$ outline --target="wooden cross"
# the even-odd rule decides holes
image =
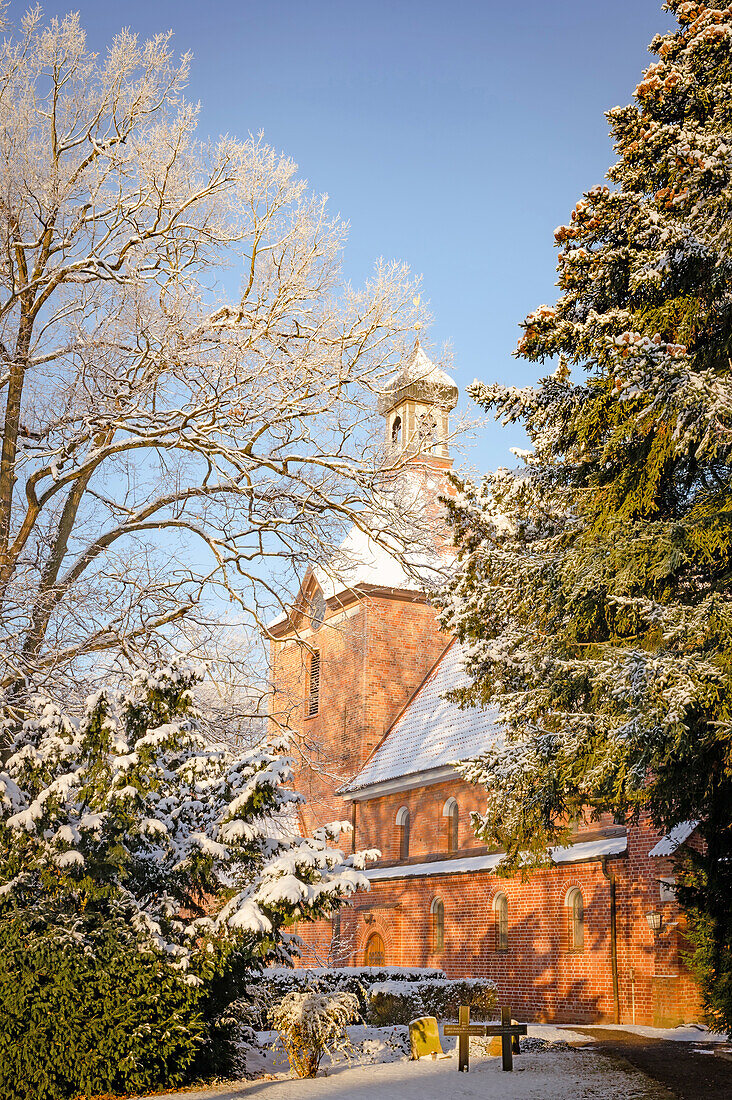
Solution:
[[[485,1025],[470,1024],[469,1019],[470,1011],[469,1006],[460,1006],[459,1011],[459,1020],[458,1025],[445,1025],[443,1033],[447,1036],[458,1035],[458,1071],[469,1072],[469,1036],[474,1035],[485,1036]]]
[[[445,1025],[444,1032],[445,1036],[458,1035],[458,1071],[469,1071],[469,1039],[471,1035],[488,1036],[500,1036],[502,1040],[502,1067],[505,1072],[513,1070],[512,1043],[518,1036],[527,1034],[527,1024],[511,1024],[511,1008],[501,1008],[501,1025],[489,1025],[469,1024],[469,1006],[461,1006],[459,1010],[459,1025]]]

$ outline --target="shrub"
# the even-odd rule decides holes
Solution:
[[[271,1012],[271,1021],[279,1033],[288,1055],[291,1069],[300,1077],[314,1077],[324,1054],[328,1051],[344,1049],[347,1043],[346,1026],[355,1018],[358,1008],[358,1001],[354,995],[346,992],[319,993],[315,992],[290,992]]]
[[[28,921],[17,918],[0,922],[0,1094],[4,1100],[64,1100],[79,1093],[96,1094],[141,1091],[182,1083],[205,1039],[206,1028],[198,1008],[198,993],[154,954],[134,950],[107,929],[83,944],[69,937],[65,942],[54,932],[29,930]]]
[[[300,797],[288,789],[292,767],[279,744],[234,748],[205,740],[191,695],[198,676],[185,666],[175,665],[136,674],[125,692],[102,691],[90,698],[78,723],[40,695],[30,700],[24,717],[0,705],[0,730],[6,746],[0,765],[0,1091],[3,1100],[55,1100],[86,1092],[146,1090],[158,1084],[173,1087],[192,1076],[235,1071],[235,1019],[230,1007],[267,962],[289,960],[293,941],[284,931],[293,917],[324,916],[367,880],[357,870],[367,853],[347,856],[332,845],[344,826],[336,822],[307,839],[285,825]]]
[[[430,979],[445,979],[445,973],[435,968],[401,967],[369,967],[307,968],[297,969],[281,967],[271,967],[263,971],[247,989],[247,1001],[241,1007],[246,1017],[246,1023],[259,1030],[267,1028],[271,1005],[279,1001],[292,991],[309,991],[324,992],[341,991],[353,994],[357,999],[357,1020],[363,1024],[369,1021],[369,1004],[368,989],[375,983],[388,981],[403,982]]]
[[[442,1018],[456,1019],[460,1005],[469,1005],[473,1018],[485,1020],[493,1018],[496,1013],[496,985],[492,980],[478,978],[468,979],[423,978],[415,981],[397,981],[391,980],[374,983],[367,990],[369,1009],[368,1020],[378,1026],[405,1023],[420,1016],[430,1015]]]

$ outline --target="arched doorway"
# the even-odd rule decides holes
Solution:
[[[373,933],[369,938],[366,945],[364,961],[366,966],[381,966],[385,965],[385,950],[383,938],[377,933]]]

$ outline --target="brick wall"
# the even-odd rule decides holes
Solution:
[[[316,633],[304,628],[297,639],[292,633],[272,643],[273,678],[277,688],[274,709],[280,720],[288,722],[297,763],[296,786],[309,800],[303,812],[304,826],[310,831],[315,825],[344,816],[344,802],[333,792],[355,774],[446,647],[449,640],[436,629],[436,612],[422,599],[382,594],[365,596],[346,607],[330,607],[324,623]],[[305,706],[309,663],[313,647],[320,653],[320,686],[318,714],[307,718]]]
[[[610,941],[610,885],[598,860],[534,872],[525,883],[518,878],[502,879],[485,871],[375,881],[369,893],[360,893],[341,915],[341,938],[352,950],[339,962],[362,966],[368,937],[376,931],[384,940],[388,965],[440,966],[451,976],[486,976],[497,981],[501,1002],[525,1019],[572,1022],[612,1022],[614,1010]],[[671,861],[647,856],[659,836],[647,823],[628,829],[628,854],[608,861],[607,867],[616,877],[618,962],[620,1021],[667,1026],[700,1018],[698,991],[680,956],[684,948],[681,915],[674,900],[661,900],[658,879],[672,873]],[[438,814],[448,794],[454,794],[461,808],[461,844],[470,844],[472,834],[465,823],[472,790],[456,782],[383,798],[362,808],[358,846],[368,846],[381,820],[391,823],[400,804],[415,806],[415,856],[428,854],[429,843],[441,843]],[[581,889],[584,903],[584,949],[571,950],[568,896],[573,887]],[[507,952],[497,950],[494,902],[500,892],[508,896],[509,944]],[[332,932],[330,921],[301,926],[299,932],[325,959]],[[444,950],[436,955],[432,950],[431,905],[437,896],[444,902],[445,922]],[[647,911],[662,911],[664,924],[661,934],[654,935],[646,919]],[[382,839],[383,856],[393,861],[397,853]]]
[[[619,863],[618,886],[618,964],[622,1020],[628,1021],[666,1026],[700,1018],[701,1008],[697,988],[682,959],[687,947],[684,935],[685,919],[674,899],[662,897],[659,879],[673,874],[672,859],[648,857],[660,834],[645,820],[639,826],[628,829],[628,859]],[[662,932],[654,934],[645,918],[648,912],[661,912],[663,920]]]
[[[454,779],[446,782],[396,793],[356,803],[356,846],[360,848],[376,848],[382,851],[382,860],[391,861],[400,858],[400,832],[395,823],[399,810],[405,806],[410,812],[410,858],[447,852],[447,819],[442,815],[446,802],[452,797],[458,802],[458,848],[484,848],[474,835],[470,823],[470,812],[484,810],[485,796],[480,787],[468,784],[456,774]]]
[[[391,861],[399,858],[399,830],[396,825],[396,817],[402,807],[408,808],[410,815],[410,857],[429,856],[447,852],[447,822],[444,812],[447,801],[453,797],[458,805],[458,849],[482,851],[486,848],[475,836],[471,824],[471,812],[482,812],[485,808],[485,791],[479,786],[467,783],[456,772],[454,778],[438,783],[360,801],[356,805],[356,843],[358,848],[376,848],[382,851],[382,860]],[[582,822],[578,828],[578,833],[596,833],[597,829],[614,824],[610,815],[604,815],[599,820]]]

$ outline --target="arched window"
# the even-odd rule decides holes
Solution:
[[[397,445],[401,442],[402,420],[400,416],[396,416],[392,424],[391,435],[392,444]]]
[[[448,852],[454,852],[458,850],[458,836],[459,810],[457,802],[454,798],[449,798],[443,808],[443,816],[446,820],[446,848]]]
[[[444,949],[444,904],[441,898],[435,898],[432,903],[431,907],[432,923],[432,953],[441,953]]]
[[[366,945],[364,960],[366,966],[381,966],[385,965],[385,951],[384,942],[380,934],[374,932],[369,938]]]
[[[494,899],[493,906],[495,917],[495,951],[504,952],[508,950],[508,900],[505,893],[500,893]]]
[[[580,889],[575,887],[570,890],[567,896],[566,903],[568,914],[568,937],[570,950],[579,952],[584,950],[584,901]]]
[[[406,807],[402,807],[399,811],[396,818],[396,824],[398,828],[399,856],[400,859],[407,859],[409,856],[410,832],[410,815],[409,811]]]
[[[417,434],[420,442],[430,444],[434,442],[436,435],[437,423],[431,412],[424,412],[418,416],[418,429]]]

